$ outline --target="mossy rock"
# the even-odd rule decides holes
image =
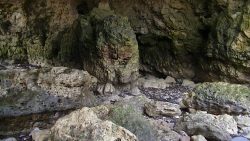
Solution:
[[[157,134],[156,130],[145,117],[136,111],[133,107],[129,106],[114,106],[111,110],[108,120],[110,120],[118,125],[119,125],[127,129],[133,133],[137,136],[139,140],[144,141],[153,141],[157,140]]]
[[[27,60],[27,53],[25,48],[21,47],[0,47],[0,58],[3,59],[7,59],[16,61],[20,61],[23,62]]]
[[[242,114],[250,114],[250,88],[247,86],[242,85],[238,84],[231,84],[223,82],[216,82],[212,83],[202,83],[197,85],[194,90],[194,94],[189,96],[192,97],[192,103],[194,108],[202,110],[205,110],[211,113],[217,114],[221,114],[225,113],[230,114],[237,114],[235,115]]]
[[[81,31],[79,36],[80,38],[80,46],[79,48],[80,52],[80,56],[83,62],[84,69],[90,73],[98,78],[101,82],[105,83],[109,82],[114,84],[121,83],[128,83],[137,79],[137,75],[139,70],[139,56],[138,45],[134,31],[133,31],[127,18],[114,14],[114,12],[109,10],[99,9],[93,9],[89,15],[79,17],[78,21]]]

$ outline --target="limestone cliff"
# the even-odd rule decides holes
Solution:
[[[48,65],[61,65],[86,69],[91,73],[104,81],[108,81],[126,83],[135,79],[130,75],[137,71],[136,59],[140,54],[140,70],[162,75],[171,75],[177,78],[191,78],[200,81],[213,81],[218,80],[235,82],[240,83],[250,83],[250,3],[246,0],[198,0],[194,1],[182,0],[67,0],[0,0],[0,57],[4,60],[14,60],[17,62],[28,62],[33,64]],[[98,20],[98,17],[103,17],[105,12],[97,13],[97,18],[91,18],[91,10],[98,7],[114,14],[104,20]],[[79,23],[84,16],[93,20],[86,21],[91,25],[83,30],[79,30]],[[114,77],[122,77],[115,80],[107,72],[118,75]],[[122,49],[121,56],[115,56]],[[97,71],[99,69],[107,70],[105,72]],[[105,54],[109,54],[109,56],[105,58]],[[97,52],[90,49],[97,49]]]

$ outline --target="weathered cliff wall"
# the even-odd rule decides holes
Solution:
[[[130,0],[124,1],[120,0],[111,0],[110,5],[116,12],[129,17],[132,25],[137,35],[140,46],[141,63],[146,71],[150,70],[172,75],[176,77],[195,77],[201,80],[219,80],[239,82],[249,82],[249,34],[249,11],[250,6],[249,1],[242,0],[238,1],[232,0],[225,1],[221,0],[200,0],[196,1],[178,0],[140,0]]]
[[[134,32],[139,46],[140,62],[140,70],[163,75],[171,75],[177,78],[182,77],[195,79],[198,81],[212,81],[219,80],[246,83],[250,82],[250,3],[246,0],[198,0],[194,1],[186,0],[105,0],[98,1],[84,0],[47,0],[43,1],[29,0],[2,0],[0,4],[0,58],[7,59],[38,64],[63,65],[81,68],[86,68],[86,64],[101,66],[92,61],[96,59],[89,55],[89,44],[80,40],[80,35],[91,35],[85,31],[75,30],[78,25],[76,23],[83,17],[79,15],[87,16],[94,7],[98,7],[102,9],[113,10],[115,16],[127,17]],[[104,33],[97,30],[106,30],[103,28],[96,28],[103,20],[99,22],[90,21],[94,38],[88,38],[94,41],[90,44],[95,48],[95,44],[99,42],[98,33]],[[110,44],[112,49],[121,45],[126,38],[122,37],[120,38],[112,37],[116,42],[108,41],[105,45]],[[118,25],[124,26],[126,33],[129,33],[127,24],[120,23],[115,26],[109,25],[108,28],[115,33],[119,30]],[[106,59],[110,62],[105,64],[117,66],[115,62],[122,63],[117,56],[116,59]],[[125,65],[121,65],[123,69],[127,69],[127,63],[132,61],[125,61]],[[117,54],[111,49],[107,51],[112,55]],[[88,57],[91,62],[86,62],[86,56]],[[88,65],[88,68],[96,68]],[[120,34],[109,34],[118,36]],[[104,53],[96,52],[98,55]],[[111,81],[105,78],[104,81]],[[101,18],[103,13],[99,13]],[[132,53],[135,57],[137,53]],[[130,40],[134,35],[131,34]],[[124,60],[124,52],[122,56]]]

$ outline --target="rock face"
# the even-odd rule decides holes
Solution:
[[[11,1],[4,1],[6,0],[0,2],[1,11],[0,14],[0,32],[0,55],[2,59],[12,59],[18,61],[27,61],[38,64],[44,63],[47,58],[53,59],[54,58],[60,57],[62,50],[55,52],[55,48],[54,41],[60,46],[60,42],[57,38],[62,35],[61,32],[65,29],[71,26],[73,22],[78,16],[76,6],[77,8],[77,2],[72,0],[69,1],[65,0],[59,2],[55,0],[37,1],[24,0],[24,1],[15,0]]]
[[[136,79],[138,75],[139,67],[139,58],[138,45],[135,34],[132,29],[127,18],[115,15],[113,11],[102,9],[93,9],[89,15],[79,18],[80,29],[82,30],[80,39],[83,45],[81,58],[83,59],[83,63],[84,69],[91,73],[102,81],[106,82],[121,83],[127,83],[132,81]]]
[[[248,35],[249,25],[249,1],[242,0],[238,1],[228,0],[229,1],[215,0],[206,1],[202,0],[194,1],[172,0],[153,1],[133,0],[126,1],[118,0],[112,0],[110,3],[112,9],[121,14],[128,16],[134,29],[138,36],[138,40],[140,47],[141,60],[144,70],[153,72],[156,71],[167,75],[169,74],[175,77],[197,77],[198,79],[213,80],[217,79],[234,81],[249,82],[249,67],[249,39]]]
[[[227,141],[231,140],[230,134],[237,134],[238,129],[237,128],[237,124],[233,117],[228,115],[222,115],[216,116],[202,112],[196,112],[198,113],[184,115],[178,122],[176,126],[176,130],[184,130],[189,135],[203,135],[206,139],[210,140],[219,141]]]
[[[84,68],[97,77],[106,81],[126,83],[133,79],[138,69],[138,53],[140,56],[141,70],[154,73],[173,76],[177,78],[183,77],[188,78],[195,78],[198,80],[219,80],[246,83],[250,83],[249,72],[250,67],[249,62],[249,18],[250,12],[249,1],[241,0],[237,1],[231,0],[226,1],[222,0],[211,0],[207,1],[203,0],[192,1],[176,0],[111,0],[107,1],[103,0],[64,0],[60,1],[52,0],[37,1],[29,0],[14,0],[10,1],[4,0],[0,2],[0,55],[1,59],[7,59],[44,65],[49,64],[62,64],[65,66],[71,66]],[[91,11],[95,7],[99,7],[99,10]],[[80,21],[80,25],[74,24]],[[137,41],[139,45],[139,53],[138,49]]]
[[[52,134],[51,133],[52,140],[59,141],[63,140],[82,141],[88,140],[99,141],[118,141],[116,140],[125,141],[138,141],[138,140],[135,135],[126,129],[115,124],[110,121],[104,121],[98,118],[97,116],[91,109],[87,108],[82,108],[82,109],[75,111],[68,115],[58,120],[56,124],[53,126],[51,130]]]
[[[41,68],[28,68],[22,67],[8,66],[4,69],[0,70],[1,81],[0,104],[0,117],[7,117],[25,115],[44,112],[52,111],[65,110],[78,107],[82,105],[94,104],[95,99],[92,92],[95,88],[97,83],[97,79],[86,72],[81,70],[74,69],[70,69],[65,67]]]
[[[90,2],[86,2],[80,3],[78,0],[62,1],[47,0],[42,2],[38,2],[26,0],[24,1],[5,1],[0,3],[1,10],[0,15],[1,22],[0,25],[1,29],[0,40],[0,55],[1,59],[9,59],[21,62],[27,62],[40,65],[57,64],[62,64],[65,66],[82,67],[101,80],[105,82],[126,83],[136,79],[139,67],[139,58],[138,45],[135,34],[130,26],[128,19],[124,17],[115,15],[115,13],[109,10],[96,9],[86,16],[79,16],[78,13],[83,14],[85,8],[89,13],[88,8]]]
[[[196,109],[199,109],[207,111],[211,113],[219,114],[223,113],[234,114],[249,114],[250,110],[250,102],[249,104],[250,96],[250,88],[246,86],[242,85],[225,83],[223,82],[216,82],[212,83],[205,83],[199,84],[195,87],[194,92],[193,94],[189,94],[187,98],[184,100],[187,106],[188,105]]]
[[[171,0],[156,1],[150,0],[146,1],[140,0],[138,1],[134,0],[124,1],[120,0],[116,1],[112,0],[110,4],[113,9],[119,13],[126,15],[130,18],[132,26],[137,34],[140,47],[141,60],[144,70],[153,72],[156,71],[167,75],[171,75],[175,77],[194,77],[194,72],[192,62],[192,55],[188,53],[188,50],[193,50],[197,49],[201,45],[202,39],[198,31],[202,27],[202,23],[200,22],[198,17],[195,16],[195,10],[191,7],[193,6],[192,2],[180,0],[175,1]],[[202,3],[201,1],[196,3]]]

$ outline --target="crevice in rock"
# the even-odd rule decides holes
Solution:
[[[87,14],[87,12],[88,14],[90,10],[91,10],[89,6],[88,6],[86,2],[84,2],[80,3],[77,7],[77,10],[78,14],[83,15]]]
[[[204,38],[204,41],[208,41],[210,33],[211,33],[211,27],[209,26],[205,26],[201,29],[199,29],[199,32],[202,37],[203,40]]]

